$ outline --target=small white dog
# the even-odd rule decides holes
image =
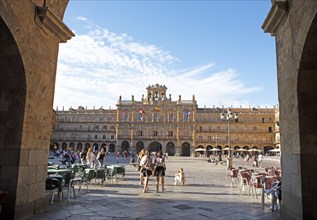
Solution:
[[[174,185],[177,185],[177,182],[179,182],[183,184],[184,186],[185,182],[185,176],[184,172],[182,168],[179,169],[181,170],[177,171],[179,172],[175,174]]]

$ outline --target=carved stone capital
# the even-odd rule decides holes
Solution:
[[[42,28],[49,30],[50,32],[59,38],[61,43],[65,43],[68,40],[75,36],[73,32],[61,21],[59,17],[57,17],[47,6],[39,7],[37,5],[36,10],[36,16],[37,14],[39,20],[42,24]]]
[[[270,33],[274,37],[278,29],[283,23],[286,19],[288,12],[288,8],[287,1],[285,0],[272,0],[272,6],[263,24],[262,25],[262,29],[263,29],[265,33]]]

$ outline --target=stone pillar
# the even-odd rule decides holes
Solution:
[[[317,158],[317,152],[316,148],[317,136],[316,132],[317,128],[317,107],[316,103],[317,95],[316,88],[317,80],[316,71],[317,55],[316,38],[317,20],[316,16],[317,8],[317,1],[312,1],[274,0],[272,7],[262,27],[265,31],[276,37],[277,57],[278,85],[280,112],[281,155],[282,173],[282,217],[286,219],[317,219],[316,200],[317,192],[316,188],[317,182],[317,175],[315,162]]]
[[[53,104],[58,48],[59,42],[65,42],[74,35],[64,24],[61,20],[68,1],[62,1],[56,4],[52,1],[48,0],[47,5],[38,7],[31,1],[0,1],[0,28],[1,32],[0,41],[0,62],[1,76],[0,85],[1,89],[0,100],[0,190],[8,191],[8,196],[4,204],[0,219],[18,219],[31,215],[48,204],[45,198],[45,182],[47,174],[47,164],[52,128]]]

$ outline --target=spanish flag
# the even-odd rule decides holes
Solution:
[[[157,106],[156,108],[155,106],[154,111],[160,112],[160,110]]]

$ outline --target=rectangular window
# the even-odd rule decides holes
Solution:
[[[199,141],[202,142],[202,136],[199,136]]]
[[[114,135],[111,135],[111,140],[114,140]]]
[[[211,122],[212,121],[210,117],[208,118],[208,122]]]
[[[218,131],[220,131],[220,127],[218,125],[217,130]]]
[[[272,133],[272,127],[268,127],[268,132],[271,133]]]
[[[253,131],[256,131],[257,129],[257,127],[253,127]]]
[[[153,131],[153,136],[158,136],[158,132],[157,131]]]
[[[95,139],[98,139],[98,135],[95,135]]]
[[[211,142],[211,136],[208,136],[208,141]]]
[[[143,119],[143,114],[141,113],[137,113],[137,121],[142,121]]]
[[[127,122],[129,119],[129,114],[128,113],[124,113],[123,117],[123,121]]]
[[[168,122],[173,122],[174,121],[174,117],[173,113],[169,113],[168,116]]]
[[[158,113],[154,113],[153,117],[154,115],[153,121],[157,122],[158,120],[159,122],[159,114]]]
[[[143,131],[137,131],[137,136],[143,136]]]
[[[106,138],[106,135],[103,135],[103,140],[107,139]]]
[[[168,131],[168,136],[171,137],[173,136],[173,131]]]
[[[200,125],[199,130],[201,133],[203,129],[202,130],[202,126],[201,127]]]

